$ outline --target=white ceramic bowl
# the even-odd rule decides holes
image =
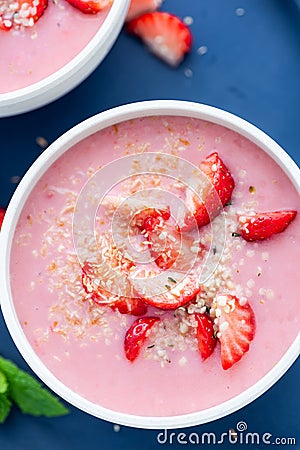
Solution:
[[[295,340],[281,360],[266,375],[250,388],[231,399],[221,404],[199,412],[172,417],[144,417],[115,412],[90,402],[72,391],[58,380],[44,365],[37,356],[28,342],[19,323],[14,306],[10,285],[10,255],[14,231],[21,211],[35,183],[60,156],[76,143],[97,131],[126,120],[147,116],[165,115],[184,116],[201,119],[224,126],[244,136],[255,143],[272,158],[273,158],[288,176],[298,192],[300,193],[300,172],[297,166],[278,144],[264,133],[249,123],[227,112],[208,106],[194,103],[177,101],[150,101],[121,106],[92,117],[68,131],[50,146],[35,162],[21,181],[9,205],[0,236],[1,241],[0,272],[1,299],[3,314],[9,330],[14,341],[22,355],[33,370],[43,381],[47,385],[60,396],[80,409],[102,419],[129,426],[154,429],[186,427],[212,421],[229,414],[248,404],[264,393],[268,389],[283,375],[299,355],[300,349],[300,334]]]
[[[57,71],[38,82],[17,90],[6,93],[0,94],[0,117],[6,117],[30,111],[43,106],[57,99],[70,91],[83,81],[100,63],[107,54],[116,40],[123,25],[126,15],[130,0],[114,0],[113,4],[104,22],[95,35],[83,50],[78,54],[67,64]]]

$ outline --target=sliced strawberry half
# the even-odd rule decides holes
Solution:
[[[48,0],[18,0],[14,1],[8,0],[2,0],[0,3],[0,29],[8,31],[13,28],[18,29],[22,27],[32,27],[39,19],[43,14],[48,5]]]
[[[144,318],[137,319],[130,327],[127,331],[125,336],[124,343],[124,347],[125,355],[128,360],[132,362],[136,359],[140,352],[143,345],[149,334],[152,327],[156,323],[161,320],[157,317],[142,317]]]
[[[115,302],[119,297],[113,295],[102,286],[98,283],[99,275],[99,267],[96,263],[92,263],[87,260],[82,267],[82,273],[81,275],[82,285],[86,293],[89,294],[91,299],[96,303],[100,305],[109,305]]]
[[[160,309],[168,310],[172,310],[185,305],[193,300],[201,290],[200,276],[196,269],[187,274],[178,271],[170,270],[165,271],[159,271],[157,276],[141,278],[140,279],[136,278],[131,279],[134,290],[138,297],[142,298],[145,303]]]
[[[147,13],[132,20],[127,23],[127,31],[141,38],[148,48],[153,53],[165,62],[172,66],[178,66],[186,54],[191,50],[192,44],[192,37],[190,29],[176,16],[166,12],[157,11],[153,12]]]
[[[263,240],[271,237],[272,235],[283,232],[288,226],[295,218],[298,212],[294,210],[283,210],[281,211],[270,212],[260,213],[256,213],[252,215],[242,215],[238,218],[240,226],[240,230],[239,231],[242,237],[247,241],[252,241]]]
[[[214,152],[203,161],[200,166],[202,171],[211,181],[215,190],[216,190],[219,197],[223,206],[231,199],[232,192],[234,188],[234,181],[230,172],[220,157],[217,152]]]
[[[214,328],[212,319],[206,314],[195,313],[194,316],[197,322],[197,336],[198,346],[199,352],[203,360],[206,360],[213,352],[217,342],[217,340],[214,335]]]
[[[249,350],[250,344],[254,337],[256,326],[254,313],[249,303],[240,302],[238,298],[231,295],[226,294],[224,295],[218,295],[216,298],[217,307],[220,311],[220,316],[218,319],[218,324],[219,332],[216,334],[220,341],[221,347],[221,358],[223,370],[226,370],[230,368],[241,359],[244,355]]]
[[[170,218],[170,208],[162,209],[150,208],[146,208],[139,211],[134,215],[131,225],[136,226],[142,231],[150,232],[154,230],[158,226],[166,221]]]
[[[141,316],[146,314],[148,309],[146,304],[145,303],[141,298],[135,297],[121,297],[115,301],[112,305],[110,305],[111,309],[116,309],[122,314],[128,314],[136,316]]]
[[[171,216],[169,209],[164,210],[149,208],[143,210],[135,215],[134,222],[145,235],[149,243],[149,247],[151,255],[154,259],[158,267],[165,270],[171,267],[176,260],[180,252],[181,237],[175,226],[167,223]]]
[[[203,257],[204,249],[199,240],[192,234],[187,233],[183,234],[179,231],[176,221],[171,215],[169,209],[163,210],[158,210],[149,208],[137,214],[135,220],[139,227],[144,232],[149,244],[150,253],[156,264],[161,270],[167,270],[172,267],[172,269],[184,271],[190,269],[197,257]]]
[[[131,0],[128,12],[126,17],[126,21],[129,21],[139,16],[148,12],[156,11],[161,5],[162,4],[162,0]]]
[[[169,269],[183,271],[189,271],[197,261],[198,265],[203,260],[205,253],[205,248],[195,236],[187,233],[180,233],[175,225],[170,223],[166,223],[162,228],[159,227],[148,234],[149,246],[151,256],[154,258],[156,264],[160,269],[165,270]]]
[[[117,310],[122,314],[129,314],[137,316],[146,314],[148,308],[144,301],[140,298],[132,296],[127,297],[110,292],[104,288],[99,283],[95,283],[98,278],[98,266],[87,261],[82,268],[82,284],[87,294],[89,294],[93,302],[101,306],[108,306],[112,309]],[[128,288],[130,287],[129,282],[127,279]]]
[[[0,231],[2,226],[2,225],[6,211],[5,209],[0,207]]]
[[[193,214],[188,213],[184,219],[184,223],[180,230],[185,231],[192,229],[197,224],[199,228],[206,225],[222,211],[222,207],[230,200],[235,184],[232,175],[216,151],[201,162],[200,169],[207,179],[205,180],[201,180],[197,194],[192,193],[191,189],[186,189],[186,205]]]
[[[147,238],[150,244],[149,248],[151,255],[154,259],[157,266],[162,270],[166,270],[172,267],[176,262],[180,254],[181,248],[181,234],[177,231],[175,226],[170,223],[161,221],[157,225],[153,227],[153,222],[151,222],[151,226],[152,230],[148,232]],[[146,224],[148,231],[150,227],[148,225],[146,220]]]
[[[112,0],[66,0],[67,2],[77,9],[86,14],[96,14],[112,5]]]

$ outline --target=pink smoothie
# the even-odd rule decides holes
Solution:
[[[11,256],[11,284],[14,302],[19,320],[28,340],[36,353],[55,376],[78,394],[95,403],[119,412],[148,416],[171,416],[200,411],[228,400],[255,384],[281,359],[300,331],[297,289],[295,285],[300,259],[300,220],[298,216],[287,230],[263,242],[249,243],[231,235],[236,229],[236,212],[248,210],[267,211],[286,209],[300,210],[299,196],[286,175],[264,152],[245,138],[223,127],[200,120],[177,117],[153,117],[128,121],[100,131],[74,146],[51,167],[35,186],[21,214],[15,233]],[[235,181],[232,205],[226,206],[226,240],[221,259],[221,250],[216,239],[215,255],[219,263],[215,274],[203,284],[203,291],[211,299],[219,290],[247,297],[255,313],[257,329],[248,353],[228,371],[221,368],[219,343],[212,355],[204,363],[198,353],[195,333],[189,320],[193,307],[188,307],[184,310],[168,312],[152,309],[148,313],[160,317],[164,326],[155,326],[139,356],[134,362],[129,362],[124,356],[123,345],[125,332],[135,318],[129,315],[123,315],[105,306],[98,306],[88,299],[81,282],[81,269],[75,250],[72,235],[72,220],[78,196],[85,184],[102,166],[123,156],[151,152],[160,152],[180,157],[197,165],[213,151],[217,151],[230,171]],[[83,249],[93,252],[88,235],[82,234],[81,243]],[[131,186],[131,193],[142,189],[138,182]]]
[[[77,10],[64,0],[50,1],[48,6],[43,15],[33,26],[20,30],[0,31],[1,45],[0,94],[20,89],[42,80],[63,67],[82,51],[95,35],[103,23],[108,13],[109,7],[97,14],[85,14]]]

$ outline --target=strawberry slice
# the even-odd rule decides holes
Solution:
[[[187,274],[183,272],[175,271],[170,269],[165,271],[161,271],[157,276],[140,279],[135,278],[131,279],[134,290],[139,297],[142,298],[145,303],[160,309],[168,310],[172,310],[185,305],[193,300],[201,290],[200,276],[198,271],[194,269]]]
[[[139,354],[144,343],[149,334],[152,327],[156,323],[161,320],[157,317],[142,317],[144,318],[137,319],[130,327],[127,331],[125,336],[124,343],[124,347],[125,355],[128,360],[132,362],[136,359]]]
[[[86,14],[96,14],[112,5],[112,0],[66,0],[67,2],[77,9]]]
[[[220,341],[221,347],[221,358],[223,370],[226,370],[230,368],[243,357],[245,353],[249,350],[250,344],[254,337],[256,325],[255,322],[255,315],[249,303],[240,302],[238,298],[229,294],[219,295],[216,298],[217,307],[220,311],[220,316],[218,319],[219,332],[216,334]]]
[[[43,14],[48,5],[48,0],[18,0],[14,1],[8,0],[1,0],[0,5],[0,29],[8,31],[13,28],[15,29],[31,27],[36,23]]]
[[[93,302],[101,306],[107,306],[114,310],[118,310],[122,314],[129,314],[137,316],[146,314],[147,310],[147,306],[141,298],[135,297],[127,297],[109,292],[99,284],[95,283],[98,277],[98,266],[86,261],[82,268],[82,284],[87,294],[89,294]],[[128,285],[127,288],[129,287],[129,281],[127,280]]]
[[[199,242],[193,234],[181,234],[176,223],[175,219],[171,217],[169,209],[163,210],[152,209],[148,208],[139,213],[135,217],[135,222],[144,233],[149,243],[150,253],[158,267],[163,270],[171,268],[183,271],[191,269],[191,262],[195,260],[198,256],[203,256],[204,248]]]
[[[145,220],[145,228],[148,232],[147,237],[150,244],[149,248],[151,256],[154,258],[156,264],[160,269],[165,270],[170,268],[174,265],[180,254],[181,248],[181,233],[177,231],[176,227],[171,223],[166,222],[162,220],[156,222],[150,217]]]
[[[2,226],[2,225],[6,211],[5,209],[0,207],[0,231]]]
[[[210,155],[202,162],[200,167],[202,171],[211,181],[220,199],[223,206],[231,199],[232,192],[234,187],[234,181],[232,177],[230,172],[216,151]]]
[[[131,0],[128,12],[126,17],[126,21],[129,21],[143,14],[157,10],[161,5],[162,4],[162,0]]]
[[[273,235],[284,231],[287,227],[295,218],[298,212],[294,210],[283,210],[281,211],[270,212],[260,213],[256,213],[252,215],[242,215],[238,217],[240,228],[239,232],[243,238],[247,241],[254,241],[267,239]]]
[[[158,267],[163,270],[167,270],[171,268],[174,270],[187,271],[191,268],[198,257],[198,261],[202,260],[205,253],[205,248],[196,237],[191,234],[183,233],[179,232],[177,227],[174,224],[166,222],[163,226],[156,227],[152,232],[148,233],[148,237],[150,253]]]
[[[98,274],[98,268],[97,264],[86,261],[82,267],[82,271],[81,276],[82,285],[86,293],[89,294],[92,300],[99,305],[109,305],[115,302],[120,297],[114,296],[98,283],[97,284]]]
[[[186,54],[191,50],[192,42],[192,37],[191,32],[187,26],[177,17],[169,13],[165,12],[156,11],[154,12],[147,13],[132,20],[127,23],[127,31],[141,38],[151,52],[168,64],[175,67],[178,66]]]
[[[111,309],[116,309],[122,314],[128,314],[136,316],[141,316],[146,314],[148,309],[147,306],[141,298],[135,297],[121,297],[115,301],[112,305],[110,305]]]
[[[154,230],[158,226],[162,223],[170,218],[170,208],[163,209],[149,208],[145,208],[145,209],[138,211],[135,215],[132,221],[131,226],[137,226],[141,231],[145,230],[146,232],[150,232]]]
[[[222,207],[230,200],[235,184],[230,172],[216,151],[201,162],[200,169],[207,178],[207,180],[200,182],[198,195],[193,194],[191,190],[187,188],[186,195],[186,205],[193,214],[193,215],[188,214],[184,219],[184,223],[180,230],[185,231],[192,229],[197,224],[199,228],[206,225],[222,211]]]
[[[161,229],[157,229],[149,234],[148,238],[150,243],[150,254],[154,259],[156,264],[159,268],[163,270],[167,270],[174,266],[179,257],[181,250],[181,235],[173,228],[167,225],[166,225]]]
[[[217,340],[214,336],[214,331],[213,322],[211,318],[206,314],[195,313],[194,316],[197,322],[197,334],[198,348],[201,356],[203,360],[207,359],[213,352],[217,342]]]
[[[178,257],[180,250],[181,237],[179,232],[167,222],[170,218],[170,209],[163,210],[151,208],[147,208],[137,213],[134,219],[134,224],[138,226],[147,238],[150,244],[150,252],[156,263],[159,268],[166,270],[171,267]]]

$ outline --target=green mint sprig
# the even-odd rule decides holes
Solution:
[[[61,403],[59,399],[42,386],[37,380],[27,373],[17,367],[14,363],[0,356],[0,423],[4,423],[9,414],[14,403],[18,406],[23,413],[35,416],[56,417],[64,415],[70,411]]]

